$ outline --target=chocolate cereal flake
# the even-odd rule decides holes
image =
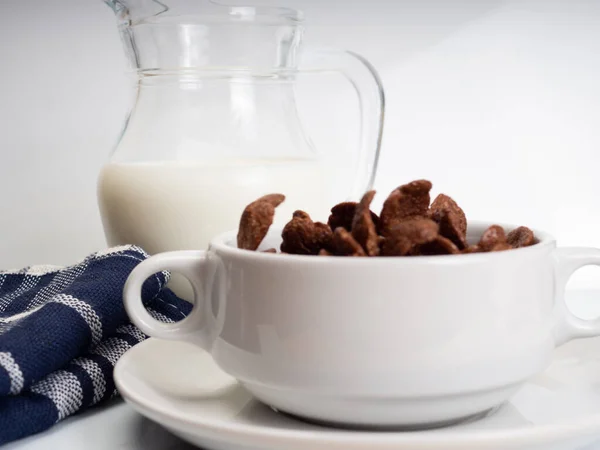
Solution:
[[[530,246],[535,243],[535,237],[533,231],[526,227],[522,226],[517,228],[510,232],[507,236],[507,241],[509,245],[513,248],[520,248]]]
[[[292,254],[317,255],[321,249],[329,247],[332,239],[332,232],[329,226],[325,224],[317,222],[313,222],[309,215],[302,211],[295,211],[292,219],[284,228],[282,234],[283,241],[281,245],[281,252]]]
[[[361,245],[353,238],[352,234],[342,227],[339,227],[334,230],[331,246],[332,254],[336,256],[356,256],[358,257],[367,256]]]
[[[393,191],[384,203],[380,218],[380,226],[381,232],[384,236],[388,235],[393,227],[405,220],[416,217],[425,217],[428,211],[430,200],[430,191],[432,186],[431,182],[424,180],[417,180],[400,187]]]
[[[339,227],[343,227],[348,231],[352,231],[352,224],[358,204],[357,202],[344,202],[334,206],[331,210],[331,214],[328,219],[328,224],[332,230],[334,230]],[[379,217],[371,211],[371,219],[377,228],[379,227]]]
[[[440,225],[440,234],[449,239],[460,249],[465,249],[467,246],[466,238],[467,226],[467,221],[464,212],[452,198],[444,194],[439,194],[432,204],[429,211],[430,217]]]
[[[459,248],[449,239],[443,236],[439,235],[435,237],[435,239],[430,242],[417,246],[412,254],[415,255],[431,256],[432,255],[441,255],[456,254],[460,253]]]
[[[497,251],[507,244],[505,232],[501,226],[497,225],[492,225],[482,235],[478,245],[483,251]]]
[[[356,211],[357,203],[355,202],[343,202],[331,208],[331,214],[328,219],[328,224],[332,230],[334,230],[339,227],[342,227],[348,231],[351,231],[352,223]]]
[[[370,209],[370,205],[375,195],[375,191],[368,191],[362,198],[359,204],[357,205],[354,217],[352,221],[351,233],[353,237],[362,247],[368,256],[377,256],[379,253],[379,240],[377,232],[376,224],[373,222]]]
[[[415,219],[410,219],[400,223],[393,227],[388,234],[382,245],[381,256],[405,256],[410,254],[419,246],[434,241],[438,236],[439,227],[434,221],[424,218],[419,218]]]
[[[275,208],[285,200],[285,196],[281,194],[269,194],[258,199],[247,206],[242,213],[237,236],[237,242],[238,248],[256,251],[263,240],[273,222],[275,212]]]

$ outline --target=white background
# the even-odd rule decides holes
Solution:
[[[600,128],[600,1],[488,0],[429,0],[425,1],[359,0],[266,0],[259,4],[295,6],[306,11],[308,43],[352,49],[368,57],[380,71],[386,89],[388,104],[383,152],[376,187],[383,193],[410,179],[425,177],[433,181],[435,192],[446,191],[458,200],[470,218],[519,223],[547,229],[556,235],[562,245],[600,245],[600,178],[598,174]],[[111,152],[126,116],[131,92],[125,72],[125,62],[111,11],[99,0],[0,0],[0,196],[0,269],[43,263],[68,264],[105,245],[96,204],[96,174]]]

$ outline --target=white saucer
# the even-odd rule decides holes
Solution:
[[[558,350],[552,365],[546,372],[525,385],[515,396],[512,401],[490,416],[481,420],[437,430],[412,432],[367,432],[332,429],[310,424],[279,414],[257,402],[233,379],[221,371],[204,351],[185,343],[150,339],[126,353],[115,367],[115,380],[120,392],[127,402],[142,414],[162,425],[178,436],[196,445],[211,449],[246,450],[252,449],[303,450],[469,450],[548,449],[578,448],[600,439],[600,339],[593,339],[573,342]]]

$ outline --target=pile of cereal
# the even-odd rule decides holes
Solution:
[[[369,210],[376,191],[368,191],[359,202],[344,202],[333,207],[327,224],[313,221],[309,215],[302,211],[294,212],[292,219],[283,229],[282,236],[281,253],[305,255],[338,256],[407,256],[460,254],[501,251],[533,245],[536,241],[534,234],[528,227],[520,227],[507,234],[500,225],[493,225],[484,232],[477,244],[469,245],[466,240],[467,222],[465,214],[453,199],[442,193],[430,204],[430,191],[433,184],[426,180],[417,180],[396,188],[385,201],[379,216]],[[286,199],[283,194],[271,194],[260,198],[246,207],[241,218],[237,239],[238,248],[256,251],[273,223],[276,207]],[[265,252],[276,253],[276,249],[270,249]]]

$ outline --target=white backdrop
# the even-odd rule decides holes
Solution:
[[[360,0],[266,0],[258,3],[269,5],[282,4],[306,10],[308,43],[353,49],[369,58],[381,72],[388,98],[387,123],[376,188],[384,192],[409,179],[425,177],[457,199],[471,218],[520,223],[548,229],[565,245],[600,245],[600,179],[598,172],[600,134],[600,2],[576,0],[428,0],[424,1]],[[111,11],[99,0],[0,0],[0,144],[2,148],[0,163],[0,267],[7,268],[39,263],[69,264],[104,245],[95,194],[96,175],[115,143],[129,106],[130,86],[124,74],[125,63]]]

